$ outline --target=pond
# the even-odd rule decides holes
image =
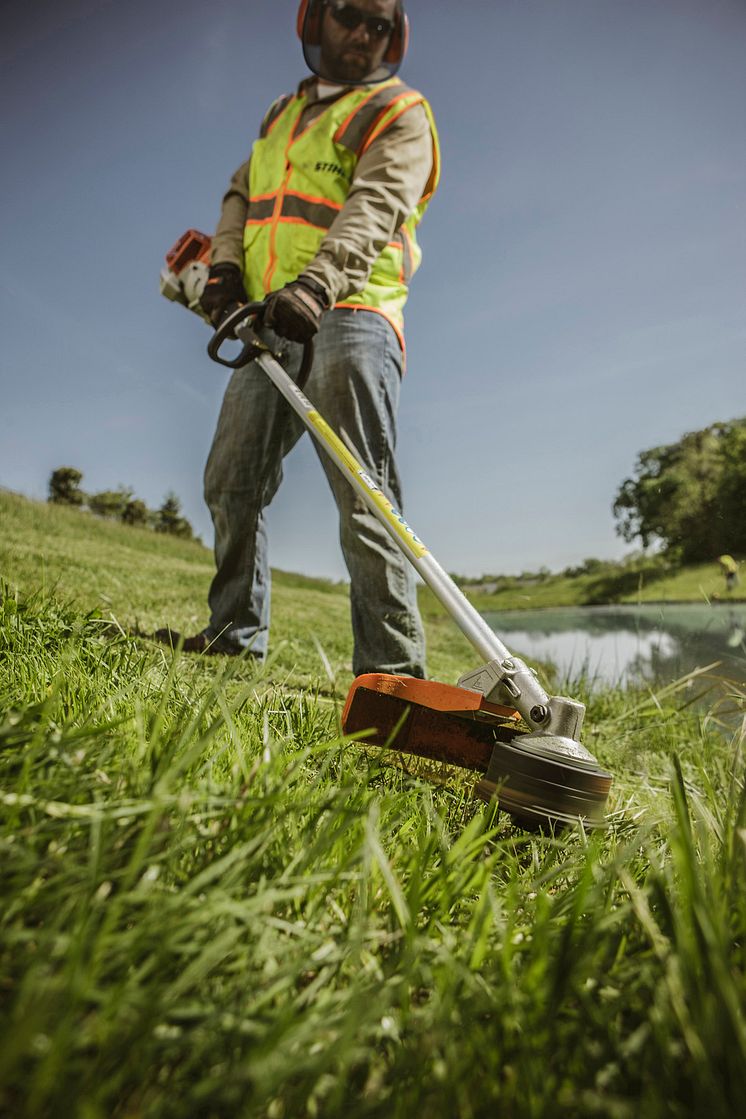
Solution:
[[[556,665],[561,679],[572,679],[582,674],[599,683],[620,686],[644,683],[664,685],[696,669],[718,663],[711,673],[746,686],[746,603],[655,604],[578,607],[485,613],[484,618],[513,653]]]

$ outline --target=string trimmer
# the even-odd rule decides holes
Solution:
[[[298,383],[291,378],[255,329],[261,322],[264,303],[251,303],[234,308],[221,322],[207,347],[212,359],[233,369],[253,363],[267,376],[403,552],[478,654],[483,664],[461,676],[457,686],[385,674],[369,674],[358,677],[350,689],[342,716],[343,731],[372,744],[481,772],[474,794],[488,802],[496,796],[501,808],[525,823],[570,822],[579,818],[590,827],[601,826],[612,779],[579,740],[585,705],[567,697],[547,694],[533,670],[507,648],[471,604],[357,460],[353,452],[328,425],[302,391],[303,372],[310,365],[310,352],[306,353]],[[167,296],[196,310],[207,272],[210,238],[190,230],[168,254],[160,288]],[[229,358],[220,354],[226,340],[235,338],[243,345],[240,353]]]

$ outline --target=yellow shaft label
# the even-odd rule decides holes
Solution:
[[[306,413],[308,420],[326,444],[331,447],[353,477],[357,479],[380,513],[382,518],[418,559],[428,554],[427,549],[409,526],[400,513],[366,472],[345,445],[317,411],[313,410]]]

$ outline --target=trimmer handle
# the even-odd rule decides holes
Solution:
[[[253,302],[245,304],[236,304],[221,320],[207,346],[207,352],[211,359],[229,368],[236,369],[248,364],[264,346],[253,332],[253,325],[257,318],[261,320],[266,302]],[[226,339],[236,339],[235,327],[241,324],[246,324],[248,337],[240,339],[245,342],[241,351],[235,358],[225,358],[220,355],[220,350]]]
[[[267,300],[259,302],[250,302],[246,304],[237,304],[223,317],[208,344],[207,351],[211,359],[229,368],[236,369],[245,366],[262,352],[271,353],[268,347],[254,331],[254,326],[257,320],[261,323]],[[304,387],[311,369],[314,354],[313,339],[304,344],[301,366],[296,381],[299,388]],[[235,358],[225,358],[220,355],[220,350],[225,340],[237,338],[244,343],[240,352]]]

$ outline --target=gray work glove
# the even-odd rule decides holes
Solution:
[[[280,336],[289,340],[305,344],[317,333],[323,315],[329,306],[329,299],[326,290],[314,280],[308,277],[302,276],[268,297],[262,321]]]

